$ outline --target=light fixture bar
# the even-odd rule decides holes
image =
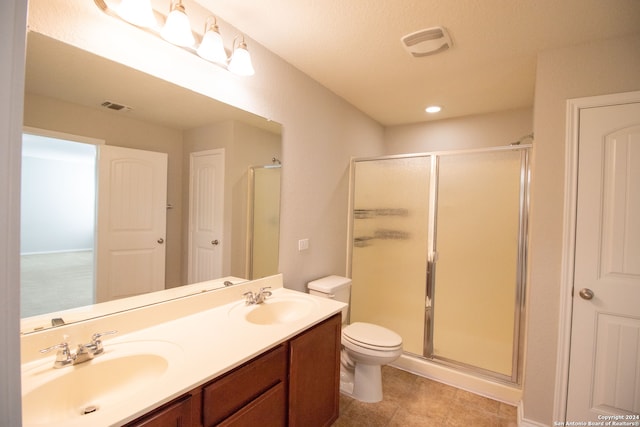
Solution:
[[[255,74],[250,55],[248,51],[244,36],[236,36],[232,44],[231,57],[227,56],[223,40],[218,27],[216,18],[212,15],[206,19],[204,34],[201,36],[193,31],[182,0],[170,1],[170,14],[166,16],[154,10],[151,6],[150,0],[122,0],[115,6],[111,5],[111,0],[93,0],[99,9],[113,17],[119,19],[157,36],[202,58],[225,69],[233,74],[244,76],[249,76]],[[200,38],[201,42],[197,44],[195,34]],[[239,37],[241,40],[236,47],[236,41]]]

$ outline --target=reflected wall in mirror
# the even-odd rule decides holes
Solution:
[[[224,177],[223,220],[219,238],[222,261],[220,277],[248,278],[246,257],[247,251],[248,168],[253,165],[263,165],[281,155],[281,125],[227,105],[34,32],[28,33],[24,120],[25,127],[44,130],[57,134],[73,135],[73,140],[102,140],[106,146],[116,146],[166,154],[168,160],[166,196],[171,209],[166,209],[166,229],[164,243],[166,261],[163,288],[174,288],[187,284],[190,172],[189,160],[191,153],[215,149],[224,149]],[[47,302],[51,296],[38,303],[38,314],[49,313]],[[50,227],[41,232],[46,239],[54,233]],[[54,312],[49,318],[57,317]]]

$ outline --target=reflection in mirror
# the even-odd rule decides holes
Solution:
[[[93,281],[94,277],[95,205],[96,145],[25,133],[22,143],[21,214],[21,316],[26,317],[95,303]]]
[[[188,275],[190,210],[190,158],[193,153],[215,150],[224,152],[223,220],[215,238],[220,244],[215,247],[222,255],[221,267],[212,279],[231,277],[238,281],[248,277],[246,256],[248,239],[247,208],[248,169],[251,165],[268,164],[271,159],[281,155],[281,128],[278,124],[221,103],[209,98],[31,31],[28,35],[26,74],[24,124],[29,133],[42,133],[57,138],[98,145],[98,150],[109,147],[121,147],[145,153],[164,153],[167,159],[166,186],[166,201],[163,207],[166,223],[163,235],[153,236],[153,242],[162,241],[165,262],[160,287],[173,298],[181,293],[200,292],[184,285],[189,284]],[[50,304],[59,293],[37,279],[31,283],[31,291],[21,293],[41,300],[32,302],[35,308],[24,311],[22,317],[38,315],[40,327],[59,315],[59,307]],[[65,233],[57,247],[24,249],[24,253],[73,252],[69,248],[85,250],[88,259],[100,259],[100,255],[90,253],[99,244],[85,241],[83,245],[71,245],[71,234]],[[52,239],[60,229],[41,222],[38,227],[30,225],[42,241]],[[82,320],[79,312],[108,314],[100,307],[90,306],[84,309],[73,309],[73,320]],[[82,290],[94,302],[99,283],[92,283],[91,288]],[[48,199],[46,213],[63,207]],[[97,231],[84,233],[99,242],[103,234]],[[133,306],[148,303],[138,295],[131,299]],[[65,186],[58,171],[58,177],[50,185]],[[70,213],[62,213],[62,217],[70,220],[77,212],[73,208]],[[96,205],[96,218],[100,220],[102,208]],[[24,215],[33,214],[32,208],[24,206]],[[23,258],[23,266],[38,264]],[[34,192],[49,191],[30,186]],[[29,169],[40,169],[32,161]],[[90,204],[91,196],[85,196],[84,202]],[[154,295],[154,300],[162,300],[162,295]],[[95,176],[100,180],[101,172],[96,170]],[[98,278],[100,273],[85,273]],[[33,201],[44,196],[35,194]],[[71,174],[71,181],[80,180]],[[272,235],[277,245],[278,235]],[[70,281],[61,275],[63,283]],[[59,260],[53,266],[60,267]]]
[[[247,260],[248,266],[247,270],[249,279],[253,280],[272,275],[276,273],[278,268],[278,261],[280,214],[281,162],[274,156],[272,165],[249,167],[249,186],[248,251]]]

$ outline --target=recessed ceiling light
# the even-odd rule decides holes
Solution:
[[[442,108],[439,106],[433,105],[435,106],[430,106],[425,109],[426,112],[432,114],[440,112]]]

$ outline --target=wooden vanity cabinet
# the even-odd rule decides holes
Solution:
[[[286,342],[234,370],[209,384],[203,388],[203,427],[210,427],[218,425],[234,415],[239,419],[247,418],[249,408],[258,412],[268,412],[270,408],[274,414],[281,414],[280,420],[273,420],[273,424],[260,424],[263,425],[286,426],[286,390],[288,359]],[[242,425],[237,421],[228,421],[226,425]],[[272,408],[265,405],[265,400],[273,404]],[[276,393],[271,390],[279,386]]]
[[[337,314],[332,317],[290,339],[224,375],[149,413],[126,425],[126,427],[210,427],[214,426],[229,427],[316,427],[329,426],[338,418],[339,398],[341,315]]]
[[[193,422],[192,415],[192,407],[193,399],[191,394],[187,394],[174,401],[169,403],[130,423],[126,424],[126,427],[194,427],[199,425]]]
[[[341,347],[341,315],[337,314],[312,328],[291,339],[289,343],[289,407],[288,426],[293,427],[315,427],[330,426],[339,416],[340,353]]]

